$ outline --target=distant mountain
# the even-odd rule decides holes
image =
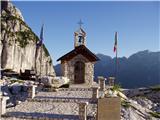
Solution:
[[[118,58],[118,81],[123,87],[130,88],[141,87],[145,86],[149,86],[157,84],[160,84],[160,52],[150,52],[147,50],[139,52],[138,52],[132,55],[127,59],[126,57]],[[95,68],[95,77],[96,77],[100,75],[107,77],[116,75],[115,74],[115,58],[112,59],[111,57],[101,54],[97,54],[97,55],[101,60],[96,63]]]
[[[56,76],[61,76],[62,75],[61,72],[61,65],[59,64],[55,65],[54,67],[56,74]]]
[[[124,57],[118,58],[118,83],[119,83],[125,88],[134,88],[151,86],[153,85],[160,84],[160,52],[151,52],[147,50],[143,51],[141,51],[136,53],[132,55],[128,58]],[[97,54],[97,56],[101,59],[95,65],[95,81],[97,80],[97,76],[103,76],[107,77],[111,76],[115,76],[115,58],[112,58],[109,56],[101,54]],[[57,65],[54,67],[57,74],[57,75],[61,75],[60,72],[60,65]]]

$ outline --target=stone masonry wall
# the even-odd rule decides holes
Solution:
[[[68,77],[70,80],[71,84],[74,84],[74,66],[77,61],[81,61],[85,63],[85,84],[90,85],[88,86],[92,85],[94,77],[94,62],[90,62],[88,59],[83,56],[83,55],[80,54],[76,56],[69,61],[63,61],[61,65],[62,69],[62,72],[63,76]]]

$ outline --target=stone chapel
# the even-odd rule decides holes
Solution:
[[[84,30],[83,30],[81,26],[80,27],[75,33],[74,31],[74,49],[61,57],[56,61],[61,61],[61,65],[62,75],[70,79],[70,83],[73,84],[85,84],[91,86],[94,80],[94,66],[95,62],[99,60],[99,58],[86,47],[86,34]]]

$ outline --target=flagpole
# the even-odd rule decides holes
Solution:
[[[117,61],[118,57],[117,58],[118,54],[118,46],[117,44],[116,53],[116,77],[115,82],[116,84],[118,77],[117,79],[118,75],[117,73],[118,71],[118,59]]]
[[[40,80],[42,76],[41,69],[42,71],[42,50],[43,46],[42,48],[43,45],[41,45],[40,58]]]
[[[40,47],[41,47],[40,52],[40,80],[42,77],[42,63],[43,55],[42,57],[43,44],[43,34],[44,22],[42,25],[40,36],[40,42],[41,40]]]
[[[118,36],[116,31],[115,34],[115,41],[114,48],[114,52],[116,52],[115,65],[115,84],[117,82],[118,76],[118,47],[117,42]]]

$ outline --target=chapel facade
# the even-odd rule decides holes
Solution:
[[[94,64],[100,59],[86,47],[86,34],[84,30],[80,27],[75,33],[74,31],[74,49],[61,57],[56,61],[61,61],[62,75],[70,79],[70,83],[73,84],[85,84],[91,86],[93,84],[94,78]]]

